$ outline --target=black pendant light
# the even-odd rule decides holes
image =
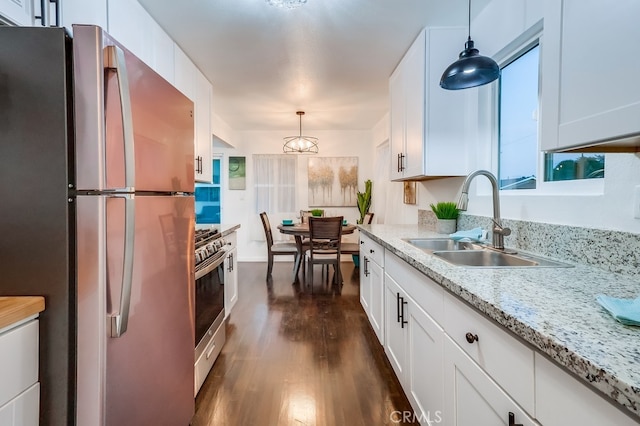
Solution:
[[[471,0],[469,0],[469,33],[467,42],[465,44],[465,49],[459,54],[459,58],[446,69],[443,74],[440,81],[440,86],[445,89],[450,90],[459,90],[483,85],[491,82],[497,79],[500,75],[500,69],[497,63],[493,59],[480,55],[478,49],[474,48],[474,43],[470,36],[471,10]]]

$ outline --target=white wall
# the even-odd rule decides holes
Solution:
[[[501,196],[501,214],[506,218],[640,233],[640,219],[633,218],[634,192],[636,186],[640,185],[640,156],[636,154],[607,154],[605,160],[605,178],[600,181],[590,181],[573,183],[563,182],[550,184],[545,190],[534,194],[517,191],[502,191]],[[541,2],[533,0],[493,0],[472,23],[472,35],[481,54],[493,55],[542,18]],[[495,149],[491,144],[494,129],[493,118],[490,113],[491,84],[477,89],[479,99],[476,144],[470,157],[475,158],[473,170],[482,168],[497,172]],[[439,201],[456,200],[463,178],[448,178],[435,181],[422,181],[418,201],[421,209],[427,209],[434,198]],[[492,203],[488,181],[480,176],[477,184],[472,185],[468,214],[492,216]]]
[[[214,153],[223,153],[222,223],[240,223],[241,227],[238,233],[238,253],[240,261],[265,261],[267,251],[264,240],[264,234],[258,213],[255,209],[253,163],[252,154],[282,154],[283,137],[298,134],[298,128],[287,131],[241,131],[233,133],[232,148],[223,148],[214,146]],[[355,156],[359,158],[358,165],[359,192],[364,190],[364,180],[373,178],[374,152],[371,148],[372,131],[314,131],[308,130],[307,134],[319,138],[319,157]],[[246,156],[247,183],[246,190],[228,190],[228,184],[225,178],[229,156]],[[298,175],[297,204],[299,209],[308,209],[307,164],[309,156],[298,155]],[[359,218],[358,207],[326,207],[326,214],[343,216],[353,223]],[[277,225],[276,218],[270,218],[273,228]],[[281,237],[276,228],[273,237]],[[357,235],[352,235],[350,239],[357,239]]]

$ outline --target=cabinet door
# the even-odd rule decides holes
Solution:
[[[0,0],[0,15],[15,24],[21,26],[30,26],[34,24],[33,15],[33,5],[32,0]]]
[[[370,293],[369,308],[369,320],[381,344],[384,344],[384,269],[374,261],[370,261],[368,265],[369,277],[368,275]]]
[[[545,31],[543,43],[542,74],[544,80],[542,86],[542,149],[549,149],[589,145],[593,142],[640,133],[640,83],[634,70],[640,69],[640,56],[628,53],[635,51],[640,32],[637,18],[640,14],[640,3],[636,0],[623,0],[612,2],[601,0],[565,0],[561,2],[549,0],[545,4]]]
[[[466,106],[471,100],[470,96],[478,91],[470,90],[443,90],[439,84],[442,73],[455,58],[455,53],[461,49],[461,41],[465,40],[467,28],[449,27],[446,28],[429,28],[426,32],[426,49],[428,56],[425,73],[426,79],[425,85],[427,109],[424,113],[424,154],[424,173],[430,176],[463,176],[470,172],[467,157],[467,145],[466,134],[467,118]]]
[[[109,0],[108,5],[108,20],[109,18],[108,32],[112,36],[126,48],[152,68],[152,39],[151,24],[153,20],[143,7],[135,0]]]
[[[210,124],[211,114],[210,109],[212,88],[210,83],[200,71],[196,69],[195,117],[195,147],[196,159],[200,158],[196,163],[196,169],[195,180],[201,182],[212,183],[213,178],[212,173],[212,138]]]
[[[406,135],[404,158],[402,164],[404,178],[408,178],[425,175],[424,162],[425,124],[425,64],[426,58],[425,31],[422,31],[410,48],[404,58],[402,63],[404,76],[405,97]]]
[[[509,425],[509,413],[513,413],[515,423],[530,426],[537,425],[491,378],[445,334],[444,341],[444,390],[445,410],[442,416],[446,424],[454,426],[486,426]]]
[[[360,252],[361,265],[360,296],[360,301],[363,308],[365,312],[369,315],[370,311],[371,287],[371,261],[366,255],[362,249]]]
[[[408,309],[408,388],[406,392],[419,419],[429,420],[437,423],[438,419],[442,417],[444,376],[443,371],[443,352],[444,332],[427,313],[422,310],[414,301],[410,299]]]
[[[151,48],[152,58],[152,68],[166,80],[173,85],[175,80],[174,77],[175,70],[174,59],[174,42],[158,24],[154,21],[150,22],[152,37],[152,44]]]
[[[228,253],[224,263],[225,273],[224,289],[225,303],[225,318],[229,316],[238,299],[238,289],[237,266],[237,249],[235,248]]]
[[[406,312],[406,305],[402,302],[407,302],[407,298],[406,294],[394,279],[385,273],[385,292],[384,296],[385,316],[385,344],[384,346],[387,357],[393,368],[399,380],[405,389],[407,365],[407,338],[408,324],[403,316],[403,308]]]
[[[107,4],[106,0],[65,0],[61,2],[61,25],[71,31],[73,24],[90,24],[97,25],[103,28],[107,29]]]
[[[197,69],[186,54],[181,50],[179,46],[174,45],[174,86],[190,99],[195,102],[196,100],[195,96],[196,90],[196,75]]]
[[[620,406],[616,407],[607,401],[600,395],[562,370],[540,354],[536,354],[535,360],[536,390],[536,417],[543,425],[605,425],[630,426],[638,424],[637,417],[632,419],[619,410]]]
[[[391,180],[401,179],[403,175],[400,168],[401,155],[404,155],[405,139],[405,111],[404,76],[402,63],[400,63],[389,79],[390,101],[390,144],[391,158],[390,165],[391,169],[390,176]]]

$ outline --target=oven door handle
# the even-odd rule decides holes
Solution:
[[[223,249],[219,251],[223,252],[223,255],[221,256],[212,263],[201,269],[196,271],[195,274],[195,278],[196,280],[204,276],[209,273],[215,269],[223,263],[227,256],[227,251]]]

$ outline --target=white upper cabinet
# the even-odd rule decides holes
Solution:
[[[186,54],[181,50],[179,46],[174,45],[174,86],[186,96],[193,101],[195,101],[196,83],[196,75],[197,69]]]
[[[212,173],[212,145],[211,122],[211,104],[212,86],[206,78],[200,71],[196,69],[195,102],[195,151],[196,161],[195,180],[199,182],[211,183],[213,178]]]
[[[152,37],[151,38],[152,47],[151,50],[151,66],[155,71],[171,84],[175,84],[174,72],[175,74],[174,55],[174,42],[156,22],[151,20],[150,24]]]
[[[542,150],[554,150],[593,145],[600,142],[640,134],[640,81],[636,75],[640,67],[640,56],[635,53],[640,32],[638,21],[640,14],[640,2],[636,0],[621,0],[613,2],[605,0],[546,0],[544,12],[544,32],[542,66]],[[608,145],[604,144],[601,149],[606,150]]]
[[[30,26],[34,24],[33,12],[34,8],[32,0],[0,0],[0,15],[6,20],[16,25],[25,26]]]
[[[72,24],[86,24],[97,25],[107,30],[107,17],[108,13],[106,0],[63,0],[61,3],[61,25],[72,31]]]
[[[448,91],[439,87],[440,76],[447,66],[457,58],[466,38],[466,28],[426,28],[420,33],[403,58],[389,80],[390,96],[391,180],[424,179],[448,176],[466,175],[470,171],[464,154],[466,147],[466,123],[468,95],[463,91]]]
[[[109,18],[108,32],[131,52],[146,63],[147,65],[152,66],[152,38],[151,23],[154,21],[136,0],[109,0],[108,7],[108,20]]]
[[[210,83],[191,61],[187,55],[175,44],[174,49],[175,66],[174,71],[174,86],[194,102],[195,144],[195,181],[212,183],[212,156],[211,107],[212,87]]]

